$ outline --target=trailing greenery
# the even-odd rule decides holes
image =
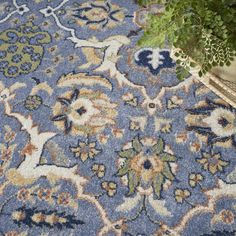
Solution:
[[[139,5],[147,5],[151,3],[157,3],[162,4],[164,8],[163,13],[156,15],[150,15],[148,21],[144,34],[139,43],[142,46],[163,47],[167,45],[180,49],[175,55],[177,58],[177,77],[180,79],[184,79],[189,73],[191,67],[200,66],[199,75],[200,77],[215,66],[220,66],[229,65],[236,53],[236,0],[138,0]]]

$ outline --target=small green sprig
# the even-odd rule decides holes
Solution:
[[[186,78],[192,67],[199,66],[199,76],[202,76],[209,71],[215,66],[229,66],[231,62],[236,54],[236,0],[171,0],[138,0],[139,4],[144,5],[148,5],[152,3],[158,3],[163,5],[164,11],[158,15],[149,15],[145,32],[139,43],[140,46],[162,47],[166,45],[175,47],[179,49],[178,53],[175,54],[177,66],[176,71],[177,76],[180,80]]]

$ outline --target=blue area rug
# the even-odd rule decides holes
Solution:
[[[168,236],[235,235],[236,193],[235,183],[236,179],[236,111],[219,98],[192,76],[181,82],[177,80],[175,73],[175,62],[171,59],[169,48],[140,48],[137,43],[142,34],[148,12],[157,10],[155,5],[142,9],[132,0],[89,1],[79,0],[0,0],[0,172],[0,235],[56,236],[60,235],[103,236],[107,235],[128,236]]]

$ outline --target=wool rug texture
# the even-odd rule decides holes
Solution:
[[[168,48],[138,47],[138,41],[142,35],[148,12],[155,12],[159,6],[140,7],[132,0],[89,1],[81,0],[0,0],[0,234],[8,236],[113,236],[214,236],[235,235],[236,195],[236,110],[223,101],[191,75],[183,81],[177,80],[175,72],[175,63]]]

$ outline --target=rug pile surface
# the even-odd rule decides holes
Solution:
[[[158,6],[154,5],[144,8],[140,7],[132,0],[89,1],[81,0],[0,0],[0,234],[8,236],[59,235],[104,236],[108,235],[143,236],[178,236],[235,235],[236,227],[235,219],[236,209],[236,111],[192,76],[183,81],[178,81],[175,74],[175,62],[171,59],[169,49],[147,48],[140,48],[137,43],[142,34],[148,12],[157,10]]]

